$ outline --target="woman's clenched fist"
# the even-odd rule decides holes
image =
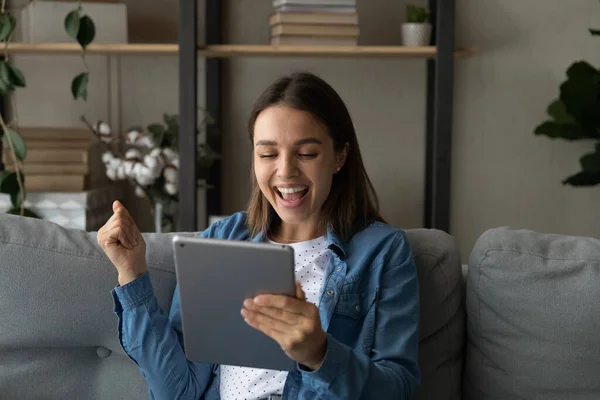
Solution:
[[[97,240],[100,246],[117,269],[119,284],[122,286],[134,280],[147,271],[147,266],[145,258],[146,248],[145,242],[140,232],[129,213],[119,201],[113,202],[113,214],[103,227],[98,231]]]

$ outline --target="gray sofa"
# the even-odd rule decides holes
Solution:
[[[420,363],[423,376],[417,399],[600,399],[600,265],[600,242],[596,239],[548,235],[527,231],[496,229],[484,233],[473,249],[465,282],[457,245],[452,237],[440,231],[419,229],[407,231],[418,268],[421,293]],[[0,399],[147,399],[147,387],[134,363],[124,354],[117,340],[116,322],[110,292],[116,283],[117,273],[96,243],[95,233],[65,229],[49,222],[0,214]],[[172,234],[145,234],[150,271],[160,305],[165,311],[169,308],[175,280],[170,241]]]

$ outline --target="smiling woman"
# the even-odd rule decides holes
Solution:
[[[119,285],[113,291],[121,344],[131,359],[137,363],[150,388],[151,398],[204,399],[271,399],[281,395],[285,399],[371,399],[378,398],[411,399],[420,380],[418,354],[419,289],[412,251],[403,231],[386,224],[379,214],[377,196],[365,170],[350,114],[335,90],[319,77],[308,73],[296,73],[276,80],[258,99],[250,116],[248,128],[253,150],[252,193],[247,211],[237,213],[210,226],[201,236],[206,238],[258,241],[290,245],[295,251],[296,297],[261,295],[240,304],[241,314],[247,324],[276,341],[289,357],[297,362],[297,369],[291,372],[263,370],[242,366],[214,365],[188,362],[183,351],[179,291],[175,291],[169,317],[159,308],[147,270],[143,237],[122,205],[115,203],[113,216],[99,232],[98,240],[119,272]]]

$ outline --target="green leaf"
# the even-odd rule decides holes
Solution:
[[[17,180],[17,176],[16,172],[10,172],[0,176],[0,193],[11,194],[19,191],[19,185]]]
[[[73,79],[71,87],[72,94],[74,99],[81,98],[85,101],[87,98],[87,87],[89,79],[89,73],[84,72],[78,75]]]
[[[600,103],[600,72],[586,62],[574,63],[567,71],[568,79],[560,87],[560,99],[564,104],[569,114],[585,132],[595,132],[594,137],[598,137],[597,132],[600,132]]]
[[[13,91],[14,91],[14,86],[11,81],[10,70],[8,63],[5,61],[0,61],[0,95],[6,95]]]
[[[594,29],[589,29],[590,33],[594,36],[600,36],[600,30]]]
[[[41,219],[39,216],[29,209],[25,208],[24,209],[24,217],[27,217]],[[18,215],[20,215],[20,207],[15,207],[6,212],[9,214]]]
[[[14,16],[9,13],[5,13],[0,16],[0,41],[7,41],[11,36],[16,26],[16,22]]]
[[[428,22],[429,17],[429,13],[425,8],[414,5],[406,5],[407,22],[412,23],[423,23]]]
[[[4,133],[9,136],[12,142],[14,149],[15,155],[20,161],[25,160],[27,153],[26,145],[23,139],[19,133],[11,129],[7,129]]]
[[[77,36],[77,40],[81,46],[84,50],[93,40],[95,36],[95,26],[93,20],[89,16],[85,15],[80,20],[79,30]]]
[[[19,190],[17,190],[17,191],[10,194],[11,202],[13,207],[16,208],[20,208],[21,204],[24,199],[23,198],[22,192]]]
[[[8,66],[9,70],[9,78],[12,85],[16,86],[25,87],[26,85],[25,79],[21,71],[15,66],[9,64]]]
[[[600,173],[594,173],[583,171],[569,177],[561,183],[566,184],[573,186],[592,186],[596,185],[600,183]]]
[[[76,40],[77,38],[80,27],[80,13],[79,9],[75,9],[68,14],[67,15],[64,22],[66,32],[72,39]]]
[[[165,137],[166,131],[164,126],[160,124],[156,123],[152,124],[151,124],[147,126],[148,133],[149,131],[152,136],[153,140],[156,145],[160,147],[163,147],[163,141]]]
[[[555,122],[563,124],[575,124],[575,120],[570,116],[564,103],[560,100],[556,100],[548,106],[547,113],[553,118]]]
[[[594,138],[597,137],[587,133],[582,130],[580,126],[576,125],[568,124],[563,124],[550,121],[547,121],[536,127],[535,132],[534,130],[535,135],[545,135],[551,138],[560,138],[568,140],[576,140]]]
[[[580,162],[583,172],[596,173],[594,174],[600,173],[600,144],[596,146],[596,152],[583,155],[580,159]]]

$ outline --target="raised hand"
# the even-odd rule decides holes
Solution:
[[[119,201],[113,202],[113,214],[103,227],[98,231],[97,240],[100,246],[117,269],[119,284],[122,286],[134,280],[147,271],[147,266],[145,258],[146,248],[145,242],[140,232],[129,213]]]

